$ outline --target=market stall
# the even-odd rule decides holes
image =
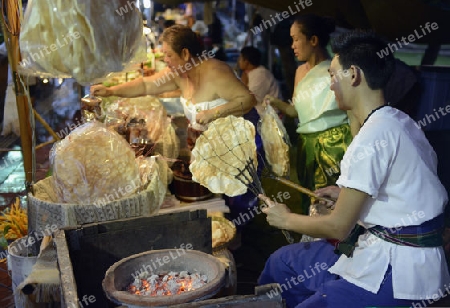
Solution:
[[[186,122],[181,109],[168,110],[178,104],[177,98],[165,101],[151,96],[121,99],[117,98],[101,99],[87,95],[80,102],[83,123],[56,145],[51,153],[53,174],[37,184],[30,177],[28,216],[29,239],[50,229],[63,229],[53,234],[54,245],[41,246],[40,258],[32,257],[38,268],[49,276],[33,274],[20,285],[21,299],[16,302],[33,301],[43,303],[60,303],[64,306],[89,305],[103,307],[114,305],[142,306],[169,305],[196,301],[198,305],[251,305],[269,307],[283,307],[280,296],[268,298],[268,288],[254,296],[223,298],[236,292],[236,265],[228,247],[236,234],[235,225],[221,216],[213,216],[211,212],[227,212],[221,193],[234,197],[249,190],[256,196],[264,191],[258,180],[256,146],[252,143],[256,132],[247,127],[247,122],[231,118],[221,119],[199,138],[193,161],[186,148]],[[85,86],[99,82],[107,86],[114,86],[163,69],[160,52],[153,48],[141,50],[139,36],[125,37],[118,33],[146,33],[131,7],[128,1],[117,0],[108,10],[95,6],[74,6],[75,16],[55,21],[66,8],[58,7],[51,13],[42,1],[35,12],[26,14],[21,44],[24,59],[33,59],[24,66],[22,73],[35,74],[51,77],[72,77]],[[276,115],[262,121],[262,137],[274,143],[264,145],[271,178],[281,182],[289,171],[289,152],[282,126],[275,121]],[[32,174],[32,158],[33,142],[27,143],[32,122],[22,132],[27,174]],[[28,122],[33,111],[21,110],[22,120]],[[173,261],[156,267],[152,262],[157,258]],[[51,55],[50,59],[40,55],[47,46]],[[186,287],[186,280],[194,280],[195,288]],[[23,254],[17,253],[10,255],[27,258],[28,248]],[[102,32],[105,20],[110,27],[107,33]],[[65,29],[63,35],[46,29]],[[14,212],[21,218],[25,214],[15,207]],[[115,9],[125,7],[127,11],[120,15]],[[28,106],[26,101],[18,99],[18,105]],[[74,25],[83,25],[86,21],[87,27],[69,28]],[[315,198],[313,192],[299,190]],[[40,278],[45,276],[52,278],[45,282]],[[287,240],[294,240],[285,232]],[[120,22],[129,19],[125,26]],[[42,21],[49,23],[38,27]]]
[[[227,212],[222,198],[207,191],[198,195],[182,183],[195,184],[181,169],[178,186],[172,187],[178,202],[166,203],[168,186],[172,178],[172,167],[181,153],[179,136],[186,135],[182,125],[176,126],[177,119],[168,114],[164,105],[155,97],[124,99],[113,98],[99,102],[96,97],[86,96],[80,102],[82,123],[54,145],[50,154],[51,175],[36,183],[29,177],[27,236],[11,245],[11,259],[28,258],[35,264],[25,281],[15,281],[16,304],[21,307],[38,303],[68,303],[76,305],[88,285],[98,305],[109,306],[113,300],[104,296],[104,292],[110,295],[111,289],[100,287],[108,267],[132,254],[189,243],[191,249],[213,254],[212,261],[219,269],[220,277],[212,292],[200,292],[198,297],[184,296],[182,302],[209,298],[222,290],[227,295],[234,294],[236,286],[236,271],[234,261],[226,246],[233,239],[234,225],[223,217],[211,218],[206,216],[206,212]],[[126,1],[116,0],[113,7],[110,1],[72,3],[74,7],[56,7],[48,2],[30,2],[19,30],[21,55],[25,60],[17,69],[17,82],[26,74],[54,78],[73,78],[82,85],[101,82],[107,85],[120,84],[142,75],[142,66],[148,65],[148,69],[158,69],[158,58],[153,50],[146,56],[141,53],[141,35],[113,37],[110,33],[143,33],[141,20],[136,10],[127,14],[125,23],[110,9],[127,5]],[[68,229],[79,239],[59,240],[55,251],[49,241],[49,236],[57,229]],[[32,156],[24,154],[26,172],[32,175]],[[127,231],[111,232],[106,239],[104,229],[121,230],[125,223],[131,228]],[[23,137],[32,139],[32,127],[20,129]],[[22,142],[23,151],[32,153],[34,146],[32,140],[29,144]],[[31,112],[26,110],[21,113],[21,120],[28,122]],[[94,244],[88,236],[94,230],[99,231]],[[17,99],[18,105],[26,107],[27,103]],[[105,34],[105,21],[111,26]],[[121,245],[121,241],[132,245],[127,247]],[[137,234],[138,226],[142,226],[141,234]],[[143,227],[143,220],[151,227]],[[183,189],[192,195],[183,195]],[[187,225],[180,230],[179,223]],[[189,227],[191,220],[198,220]],[[70,282],[64,279],[70,275]],[[201,271],[211,271],[205,267]],[[85,262],[88,255],[91,261]],[[123,31],[125,25],[129,31]]]

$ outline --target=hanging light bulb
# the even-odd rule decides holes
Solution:
[[[151,8],[151,1],[149,0],[143,0],[143,4],[144,8],[149,9],[147,8]]]
[[[144,35],[147,35],[151,33],[152,32],[150,28],[146,27],[143,27],[143,31]]]

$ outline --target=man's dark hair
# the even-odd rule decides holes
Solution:
[[[253,65],[255,66],[259,66],[261,63],[261,52],[256,48],[252,46],[247,46],[243,48],[242,48],[240,52],[243,59],[247,60],[248,61]]]
[[[165,42],[180,56],[183,49],[186,48],[190,52],[191,56],[195,56],[201,53],[203,49],[202,43],[198,35],[194,32],[187,26],[177,24],[165,29],[161,36],[160,41]]]
[[[344,69],[348,69],[352,65],[360,67],[364,73],[369,87],[373,90],[383,89],[386,85],[395,67],[395,60],[391,52],[387,55],[381,54],[381,50],[385,49],[387,45],[386,42],[376,35],[373,31],[365,30],[354,30],[341,34],[333,38],[331,43],[332,51],[339,56],[339,62]]]
[[[167,28],[168,28],[176,24],[175,20],[165,20],[164,23],[164,27]]]

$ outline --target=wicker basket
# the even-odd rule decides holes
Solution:
[[[145,190],[128,197],[118,199],[104,205],[92,205],[66,204],[56,203],[57,198],[52,184],[52,178],[49,177],[36,183],[33,187],[34,195],[28,193],[29,232],[39,232],[57,228],[70,227],[75,227],[79,225],[115,220],[125,218],[145,216],[149,216],[157,214],[166,194],[167,186],[167,176],[166,167],[157,159],[158,163],[152,175],[151,181]]]

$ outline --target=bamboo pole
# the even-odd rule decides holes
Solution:
[[[22,8],[21,1],[13,0],[2,0],[1,4],[2,8],[1,17],[2,28],[5,38],[5,42],[8,52],[8,59],[13,78],[20,129],[21,146],[22,150],[25,174],[26,186],[27,190],[31,190],[31,186],[34,181],[33,164],[33,146],[32,141],[30,117],[31,116],[28,99],[26,95],[24,86],[21,82],[18,72],[18,66],[21,60],[19,44],[20,23],[22,19]]]
[[[53,139],[52,140],[44,142],[35,146],[36,151],[37,150],[44,147],[57,141],[59,140]]]
[[[53,137],[54,141],[58,141],[61,139],[48,124],[36,111],[36,110],[33,109],[33,112],[35,117],[43,126],[50,134]],[[38,148],[37,145],[36,148]]]

